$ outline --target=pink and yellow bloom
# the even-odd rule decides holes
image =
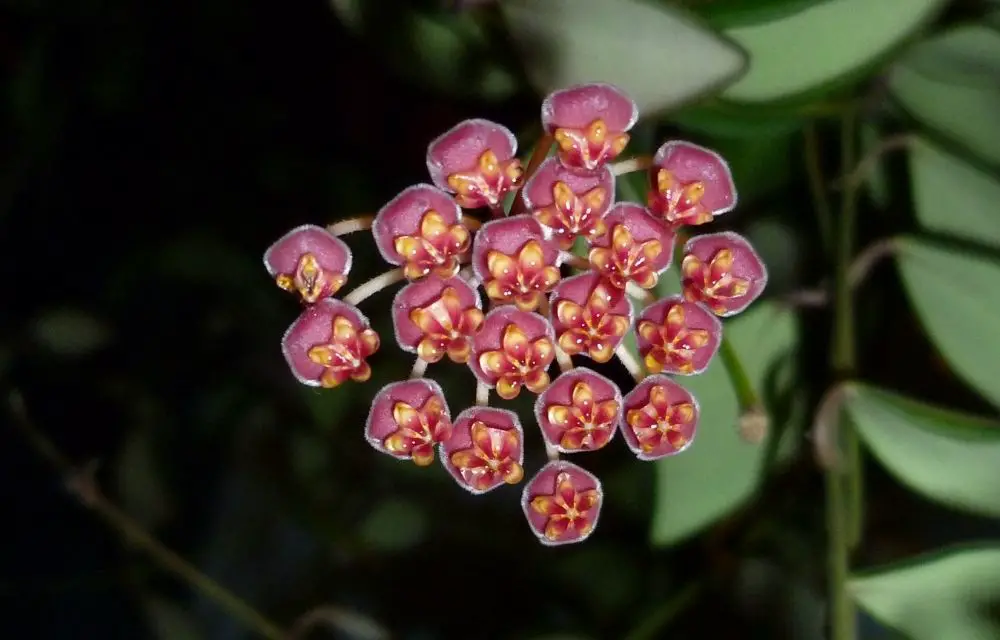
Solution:
[[[379,346],[379,337],[370,327],[367,319],[355,307],[328,297],[305,309],[285,333],[282,340],[282,350],[293,374],[303,384],[333,388],[350,379],[359,382],[367,381],[371,375],[371,368],[366,359],[376,352]]]
[[[637,121],[638,111],[635,103],[620,88],[604,83],[591,83],[574,86],[551,93],[544,100],[542,106],[542,123],[548,133],[553,136],[559,148],[558,157],[566,167],[576,170],[592,172],[618,157],[625,148],[629,140],[628,132]]]
[[[690,301],[703,303],[720,317],[727,317],[740,313],[759,297],[766,286],[768,276],[766,267],[760,257],[746,239],[736,233],[724,232],[697,236],[685,244],[682,265],[682,285],[685,298]]]
[[[624,397],[624,418],[622,422],[622,433],[630,449],[642,460],[653,460],[676,454],[691,446],[698,423],[699,407],[695,398],[685,389],[665,375],[654,375],[646,378]]]
[[[456,417],[454,430],[450,438],[442,445],[442,462],[448,471],[462,487],[474,494],[480,494],[505,484],[518,484],[523,478],[523,430],[516,414],[510,411],[487,407],[470,407]]]
[[[311,304],[337,293],[346,281],[352,265],[352,255],[346,244],[323,228],[315,225],[302,225],[288,232],[268,248],[264,255],[264,263],[268,272],[280,288],[286,291],[297,293],[304,303]]]
[[[376,449],[399,459],[412,460],[417,466],[427,466],[433,462],[437,445],[450,437],[453,429],[448,408],[441,389],[434,381],[422,379],[399,382],[387,385],[377,394],[372,403],[365,430],[366,440]]]
[[[515,157],[517,149],[517,141],[512,132],[502,125],[482,119],[471,119],[460,123],[431,142],[428,148],[426,161],[428,170],[435,185],[441,189],[457,194],[455,200],[462,208],[498,207],[507,192],[521,184],[522,172],[519,160]]]
[[[553,546],[583,541],[591,535],[598,522],[603,500],[603,488],[596,477],[577,465],[564,461],[553,461],[544,466],[527,484],[522,494],[522,509],[532,531],[543,545]]]
[[[461,261],[472,245],[470,231],[462,224],[461,210],[446,193],[430,185],[418,184],[403,190],[379,211],[372,224],[372,233],[379,251],[388,263],[404,266],[407,279],[415,280],[432,273],[444,278],[452,277],[457,274]]]
[[[535,416],[547,443],[561,453],[598,450],[607,445],[616,432],[622,409],[622,396],[616,385],[600,374],[582,367],[578,367],[559,376],[539,397],[535,406]]]

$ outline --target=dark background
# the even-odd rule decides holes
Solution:
[[[425,179],[424,148],[433,137],[467,116],[495,119],[519,133],[537,131],[539,97],[522,82],[517,59],[503,48],[473,52],[461,65],[501,64],[518,83],[503,99],[480,100],[460,85],[443,89],[404,62],[414,41],[397,14],[386,13],[386,28],[374,37],[346,29],[325,1],[160,2],[6,1],[0,11],[0,66],[4,75],[0,239],[4,292],[0,362],[6,392],[19,390],[34,424],[79,465],[90,464],[103,491],[170,547],[284,627],[320,604],[336,607],[332,626],[309,637],[372,638],[345,627],[356,615],[390,630],[394,637],[578,638],[663,637],[821,638],[824,581],[821,481],[806,447],[796,461],[773,477],[758,500],[692,541],[670,550],[648,548],[650,470],[619,450],[597,453],[593,465],[615,493],[589,543],[555,551],[538,545],[522,520],[515,488],[480,497],[465,496],[443,473],[426,473],[375,454],[359,435],[369,400],[383,382],[405,376],[411,363],[390,347],[374,357],[375,380],[367,386],[322,393],[296,384],[280,355],[278,340],[297,312],[296,302],[273,287],[260,261],[264,249],[288,228],[373,212],[403,187]],[[0,635],[19,638],[246,638],[246,631],[210,601],[122,545],[117,535],[71,498],[58,474],[9,428],[0,445],[4,506]],[[892,273],[878,272],[862,298],[863,362],[872,379],[956,406],[979,407],[937,361],[905,307]],[[986,531],[980,524],[945,513],[900,489],[872,467],[865,560],[885,560]],[[788,151],[788,171],[753,198],[730,222],[738,227],[765,210],[807,237],[815,231],[798,210],[810,207],[797,151]],[[822,312],[805,312],[802,384],[815,396],[825,381],[828,327]],[[384,269],[369,240],[356,234],[354,284]],[[808,249],[785,289],[817,282],[826,266],[810,262]],[[440,366],[448,392],[472,394],[472,383],[459,367]],[[389,291],[365,303],[377,329],[387,336]],[[892,217],[861,225],[868,238],[910,222]],[[657,134],[678,133],[666,120],[652,125]]]

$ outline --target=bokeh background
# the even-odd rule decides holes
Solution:
[[[684,33],[667,33],[650,49],[649,26],[635,23],[634,58],[622,55],[622,24],[595,22],[573,25],[593,53],[572,53],[577,65],[552,66],[566,42],[546,35],[553,13],[523,20],[532,3],[438,2],[224,0],[162,3],[121,0],[4,0],[0,13],[4,132],[0,140],[0,259],[4,276],[0,365],[5,397],[16,391],[31,421],[141,526],[284,629],[313,612],[316,623],[301,638],[510,638],[826,638],[826,535],[823,476],[813,457],[812,415],[829,382],[830,308],[788,306],[788,297],[820,286],[830,273],[810,188],[809,153],[827,175],[826,193],[837,202],[842,114],[854,113],[866,151],[914,126],[895,109],[888,77],[907,45],[952,25],[980,19],[990,2],[878,1],[898,7],[883,48],[788,97],[731,101],[717,94],[741,74],[700,69]],[[540,83],[599,64],[625,87],[649,88],[660,106],[636,129],[630,153],[650,153],[664,140],[679,136],[717,149],[731,161],[742,205],[714,227],[738,229],[753,240],[772,271],[765,308],[782,310],[779,321],[759,313],[732,330],[750,343],[744,353],[772,413],[772,433],[759,445],[740,437],[734,419],[711,425],[713,446],[689,462],[638,463],[621,445],[590,454],[585,464],[605,481],[608,495],[598,530],[586,544],[550,550],[538,544],[522,519],[517,487],[469,497],[442,470],[397,463],[373,451],[361,437],[368,404],[380,385],[407,375],[412,361],[385,340],[371,383],[327,392],[302,387],[291,377],[277,345],[299,306],[275,288],[260,263],[264,249],[290,227],[372,213],[405,186],[425,180],[424,152],[428,141],[465,117],[488,117],[516,131],[527,154],[539,133]],[[14,428],[5,428],[0,453],[5,538],[0,603],[5,638],[240,639],[258,637],[202,591],[170,574],[75,499],[62,477]],[[927,338],[893,269],[875,265],[856,295],[858,368],[866,381],[952,408],[995,416],[996,408],[964,384]],[[865,539],[854,560],[862,567],[898,560],[941,545],[1000,534],[994,521],[959,514],[911,492],[866,457]],[[739,42],[739,31],[844,0],[742,3],[687,0],[649,5],[751,47],[748,63],[784,61],[775,78],[853,47],[852,25],[830,24],[840,45],[810,48],[809,38]],[[859,246],[915,227],[906,157],[889,149],[859,196]],[[385,270],[368,236],[353,234],[354,284]],[[455,403],[473,395],[472,379],[463,368],[442,363],[432,370]],[[737,410],[723,371],[716,370],[698,388],[702,404]],[[363,306],[379,333],[390,336],[389,289]],[[863,638],[895,637],[863,613],[858,624]],[[539,442],[529,442],[528,470],[544,459]],[[625,370],[611,365],[600,370],[624,382]],[[530,398],[508,404],[527,415]]]

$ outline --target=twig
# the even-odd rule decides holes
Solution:
[[[525,213],[525,204],[521,194],[524,186],[535,172],[548,155],[554,141],[553,135],[545,134],[538,141],[523,173],[521,184],[515,192],[509,215],[512,216]]]
[[[271,640],[283,640],[287,635],[279,626],[266,618],[243,600],[210,578],[158,540],[105,496],[97,485],[91,468],[78,469],[30,420],[21,393],[12,391],[8,400],[12,421],[25,437],[32,448],[60,474],[68,491],[84,506],[93,512],[118,534],[123,541],[145,552],[161,570],[172,575],[215,602],[231,616],[262,637]]]
[[[328,225],[327,229],[331,234],[339,236],[358,231],[361,231],[370,229],[375,216],[365,215],[339,221]]]
[[[885,138],[867,152],[851,171],[832,184],[831,187],[836,190],[857,190],[873,171],[882,157],[890,152],[907,148],[915,142],[916,136],[911,133],[900,133]]]
[[[882,259],[892,256],[898,249],[898,242],[896,238],[887,238],[873,242],[856,256],[849,267],[847,277],[850,288],[853,291],[867,279],[873,269]],[[783,305],[794,307],[823,307],[830,303],[831,296],[827,280],[819,288],[800,290],[787,295],[781,301]]]
[[[390,286],[404,279],[404,269],[400,267],[386,272],[363,283],[342,298],[345,303],[356,306],[369,297]]]
[[[639,156],[614,163],[611,166],[612,173],[617,176],[633,172],[649,170],[653,165],[653,158],[650,156]]]

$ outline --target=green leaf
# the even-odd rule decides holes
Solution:
[[[792,15],[812,6],[830,0],[754,0],[750,3],[746,0],[680,0],[680,4],[705,18],[713,27],[724,28],[776,20]]]
[[[912,145],[909,157],[914,202],[917,218],[928,229],[1000,247],[1000,211],[996,208],[1000,200],[1000,182],[990,175],[974,167],[925,140],[918,140]]]
[[[915,311],[928,335],[955,373],[995,405],[1000,406],[1000,379],[997,375],[997,364],[1000,360],[1000,340],[996,340],[996,323],[1000,313],[1000,264],[993,260],[908,237],[898,243],[897,262],[903,282]]]
[[[946,83],[987,88],[994,87],[1000,71],[1000,33],[994,29],[976,25],[968,25],[952,29],[920,43],[907,53],[905,63],[913,70],[928,78]]]
[[[953,548],[933,554],[927,554],[898,566],[885,568],[850,579],[849,589],[860,606],[881,622],[892,627],[913,640],[990,640],[1000,637],[1000,626],[997,622],[996,608],[1000,598],[1000,546],[984,546]]]
[[[841,80],[866,68],[879,60],[935,15],[947,0],[830,0],[779,20],[760,24],[729,29],[724,33],[748,50],[751,58],[750,71],[721,95],[728,99],[752,102],[773,100],[798,94]]]
[[[912,116],[926,126],[989,162],[1000,165],[1000,129],[997,125],[996,113],[1000,113],[1000,85],[995,81],[1000,69],[1000,58],[994,57],[1000,46],[1000,34],[991,30],[975,27],[964,27],[931,39],[913,48],[890,76],[890,91],[897,102]]]
[[[737,431],[740,406],[721,359],[716,357],[703,374],[677,379],[698,398],[701,409],[700,426],[693,445],[684,453],[656,462],[657,478],[651,537],[655,545],[670,545],[690,536],[745,502],[754,494],[760,482],[769,450],[768,441],[753,445],[744,441]],[[761,303],[725,323],[725,334],[742,360],[750,379],[760,394],[777,363],[794,349],[799,337],[795,317],[788,311],[779,309],[772,304]],[[779,431],[782,425],[772,425],[769,438]]]
[[[858,384],[852,384],[847,389],[844,406],[870,451],[898,480],[924,496],[957,508],[980,514],[1000,516],[1000,492],[996,491],[997,463],[1000,458],[1000,423],[929,405],[897,394]]]
[[[754,109],[742,104],[734,104],[718,100],[702,103],[683,109],[670,117],[671,121],[684,128],[703,134],[733,138],[789,135],[800,129],[805,121],[805,115],[790,109]]]
[[[511,35],[523,58],[527,75],[537,90],[546,93],[574,84],[590,82],[610,82],[620,87],[636,101],[641,112],[655,112],[687,103],[732,81],[745,68],[745,57],[739,48],[699,25],[684,12],[638,0],[504,0],[500,5]]]

